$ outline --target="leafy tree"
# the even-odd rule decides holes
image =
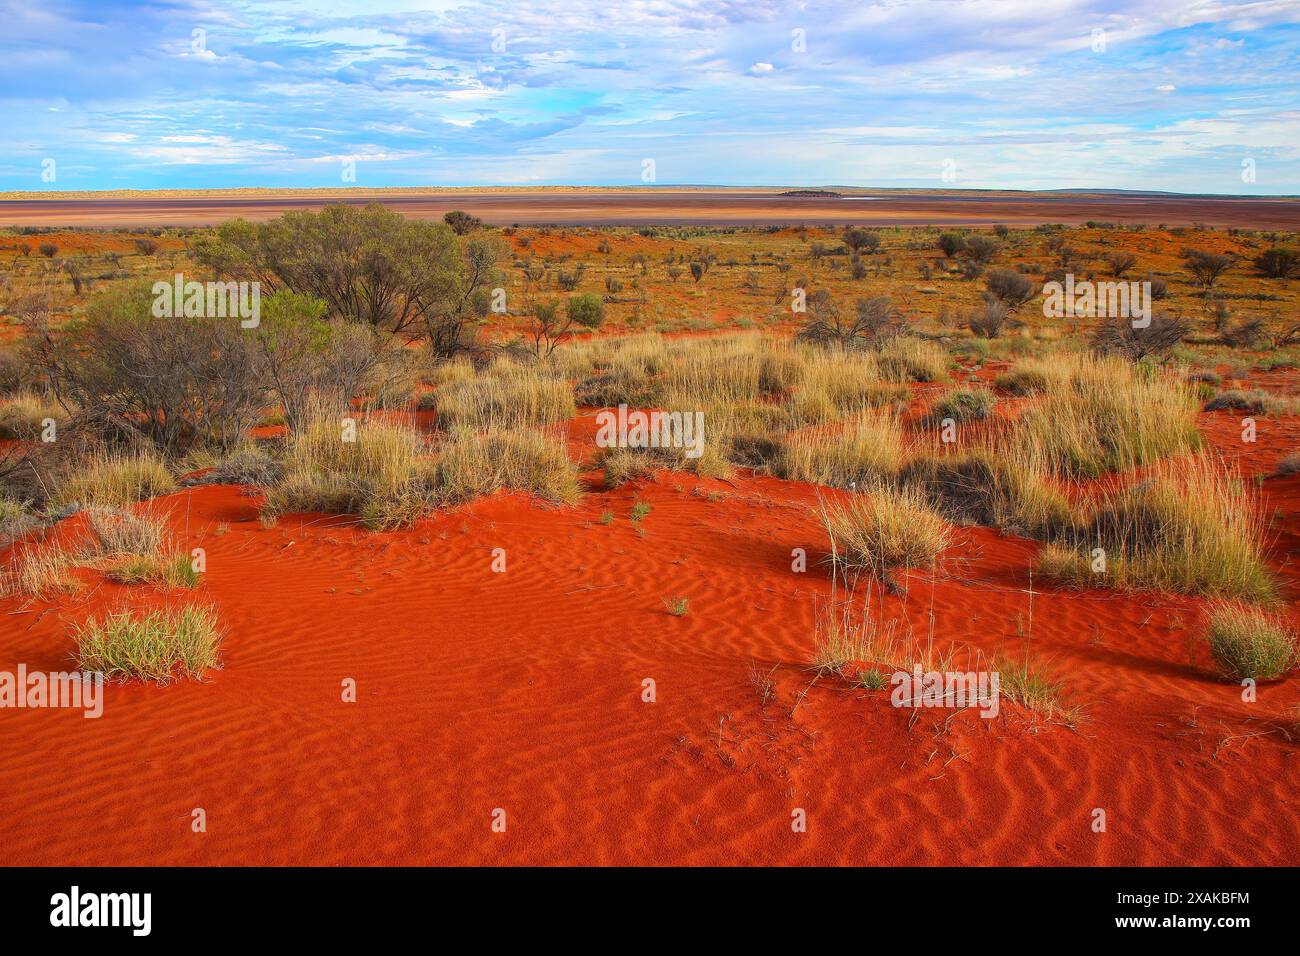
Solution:
[[[492,286],[500,280],[499,263],[505,253],[498,239],[477,234],[461,238],[445,223],[409,220],[377,203],[359,207],[332,203],[319,212],[293,211],[266,223],[256,224],[240,219],[229,221],[194,243],[195,258],[223,278],[261,282],[264,296],[284,288],[325,301],[329,314],[392,332],[427,336],[435,355],[449,355],[466,347],[466,323],[487,312]]]

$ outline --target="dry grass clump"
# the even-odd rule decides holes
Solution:
[[[1079,707],[1067,707],[1062,702],[1061,696],[1062,682],[1051,677],[1026,655],[1022,660],[1015,661],[1007,657],[998,657],[993,660],[992,669],[998,673],[999,693],[1011,701],[1048,719],[1074,727],[1082,717]]]
[[[1052,374],[1041,362],[1017,362],[1014,368],[1001,373],[995,378],[994,385],[1016,396],[1022,397],[1040,394],[1048,390],[1052,382]]]
[[[946,390],[930,407],[929,418],[933,423],[940,423],[948,419],[960,424],[987,419],[991,414],[997,399],[989,388],[978,387]]]
[[[1219,393],[1204,404],[1204,411],[1212,411],[1230,409],[1254,415],[1293,415],[1300,412],[1300,401],[1293,398],[1278,395],[1261,389],[1249,390],[1229,389]]]
[[[207,669],[220,667],[219,650],[221,634],[214,610],[196,605],[187,605],[177,609],[158,609],[143,613],[125,610],[90,619],[73,631],[78,667],[82,672],[103,673],[106,678],[124,680],[135,679],[164,683],[180,677],[199,680]]]
[[[807,352],[801,382],[785,397],[791,420],[798,425],[817,425],[836,421],[844,415],[862,408],[886,406],[906,401],[909,393],[907,387],[897,382],[882,379],[877,358],[872,353],[844,353],[814,350]]]
[[[468,355],[462,354],[435,366],[429,374],[429,383],[436,387],[475,380],[477,372],[472,360]]]
[[[55,545],[36,546],[19,544],[15,546],[6,564],[0,571],[0,595],[9,596],[21,594],[39,598],[43,598],[52,593],[69,593],[75,591],[81,586],[74,573],[76,563],[67,551]]]
[[[152,451],[142,450],[133,452],[96,452],[80,471],[67,478],[54,493],[51,503],[59,507],[72,505],[114,507],[121,508],[137,501],[176,491],[176,483],[162,458]]]
[[[1101,491],[1080,523],[1071,546],[1048,548],[1040,558],[1040,572],[1072,586],[1104,585],[1122,588],[1147,588],[1264,603],[1275,601],[1278,590],[1261,552],[1263,525],[1256,496],[1235,471],[1229,470],[1208,455],[1202,454],[1157,464],[1145,479],[1129,486]],[[1103,548],[1105,572],[1094,572],[1092,551]]]
[[[932,508],[922,493],[917,488],[880,485],[871,489],[851,496],[839,504],[823,505],[820,515],[831,539],[832,561],[845,572],[864,572],[883,579],[894,570],[929,565],[953,542],[949,523]]]
[[[493,429],[479,433],[459,430],[441,447],[436,466],[437,491],[441,499],[450,502],[460,502],[506,489],[532,494],[549,501],[567,505],[576,503],[581,494],[576,465],[569,459],[563,439],[534,429]]]
[[[902,482],[918,487],[954,521],[992,527],[1032,537],[1050,537],[1072,526],[1070,501],[1034,455],[1017,448],[994,450],[984,445],[951,453],[931,453],[918,456],[908,463],[902,471]]]
[[[576,412],[573,391],[565,380],[555,377],[543,368],[518,364],[507,360],[499,360],[485,373],[475,378],[453,381],[439,387],[434,399],[440,425],[449,428],[464,426],[475,428],[515,428],[558,423],[573,417]]]
[[[66,419],[66,412],[53,400],[36,392],[22,391],[0,400],[0,438],[34,440],[40,436],[45,427],[44,423],[48,418],[58,423]]]
[[[1015,442],[1039,457],[1051,471],[1070,477],[1096,477],[1107,472],[1141,466],[1166,457],[1200,448],[1200,437],[1195,424],[1196,404],[1193,392],[1185,382],[1138,369],[1119,358],[1075,359],[1065,382],[1025,409],[1017,424]]]
[[[101,569],[112,580],[126,584],[157,583],[181,587],[196,587],[199,578],[186,554],[173,551],[164,516],[150,512],[140,513],[96,506],[85,510],[85,535],[77,541],[21,547],[15,550],[0,582],[0,591],[6,594],[20,593],[40,598],[57,591],[70,592],[80,587],[74,571],[83,567]]]
[[[784,478],[843,488],[862,486],[893,477],[899,472],[904,456],[903,430],[899,415],[892,409],[862,409],[839,426],[792,433],[782,442],[776,465],[776,472]]]
[[[0,494],[0,547],[3,547],[37,527],[40,522],[29,510],[24,502]]]
[[[946,350],[934,343],[924,339],[906,336],[893,339],[882,349],[877,358],[880,375],[885,379],[902,382],[937,382],[946,381],[954,361]]]
[[[846,676],[860,665],[880,664],[890,670],[895,670],[894,661],[896,654],[893,621],[881,629],[872,619],[868,607],[858,610],[847,600],[836,600],[833,592],[830,604],[817,615],[814,652],[810,667],[820,675]]]
[[[1295,634],[1282,619],[1238,602],[1218,602],[1209,609],[1209,626],[1206,638],[1210,651],[1223,676],[1232,679],[1274,680],[1283,676],[1300,662],[1300,650],[1297,646]]]
[[[292,512],[310,512],[361,515],[372,528],[406,525],[434,506],[430,485],[431,471],[419,434],[411,429],[374,420],[351,427],[347,420],[315,414],[292,440],[285,458],[283,478],[267,491],[263,512],[268,518]]]
[[[1280,476],[1287,476],[1300,473],[1300,452],[1293,452],[1280,460],[1276,468],[1276,473]]]
[[[233,484],[270,487],[283,478],[283,464],[263,446],[253,443],[245,443],[225,454],[211,455],[206,453],[192,454],[185,460],[185,469],[192,471],[207,469],[206,473],[199,477],[185,480],[184,484]]]

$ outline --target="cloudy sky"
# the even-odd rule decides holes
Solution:
[[[1300,0],[676,0],[282,0],[157,0],[153,2],[0,0],[0,190],[346,185],[350,169],[358,186],[529,184],[640,184],[651,167],[657,184],[939,186],[1018,188],[1108,187],[1244,194],[1300,194]]]

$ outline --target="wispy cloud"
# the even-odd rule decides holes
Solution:
[[[372,0],[365,4],[319,0],[255,3],[242,0],[0,0],[0,124],[8,131],[0,148],[0,189],[340,184],[340,168],[349,161],[360,185],[527,183],[640,184],[643,159],[653,158],[660,183],[942,185],[943,169],[956,169],[958,186],[1011,188],[1122,187],[1233,193],[1300,193],[1300,6],[1292,0],[1169,2],[1165,0],[645,0],[641,3]],[[43,159],[57,159],[58,182],[41,182]],[[1255,159],[1256,181],[1242,182],[1243,158]]]

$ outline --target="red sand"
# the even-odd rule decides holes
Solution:
[[[292,518],[267,531],[256,522],[256,501],[232,487],[199,488],[170,497],[176,528],[209,555],[200,597],[216,604],[227,627],[224,668],[205,683],[109,686],[102,720],[58,710],[0,711],[0,841],[9,864],[1300,864],[1300,820],[1295,793],[1297,746],[1277,730],[1300,699],[1300,678],[1261,687],[1259,703],[1207,675],[1197,601],[1173,596],[1034,591],[1031,624],[1027,569],[1037,545],[982,529],[962,529],[939,582],[913,576],[908,597],[887,603],[922,635],[932,603],[937,633],[995,653],[1030,646],[1065,682],[1065,697],[1088,715],[1077,731],[1040,722],[1006,702],[997,720],[922,710],[914,723],[881,692],[858,691],[828,678],[809,687],[815,599],[825,600],[829,581],[815,563],[826,543],[808,509],[817,489],[760,477],[706,482],[671,473],[650,484],[607,493],[595,484],[576,510],[546,509],[518,496],[499,496],[425,522],[415,530],[373,535],[335,518]],[[60,606],[0,601],[0,670],[69,668],[69,625],[120,602],[157,603],[158,591],[103,584]],[[1300,529],[1300,477],[1267,480],[1268,507],[1282,509],[1271,551],[1293,598]],[[1266,468],[1300,443],[1300,421],[1267,425],[1249,459]],[[1239,449],[1232,415],[1202,416],[1213,444]],[[778,685],[765,705],[750,683],[751,661]],[[641,537],[627,517],[635,500],[653,505]],[[810,571],[790,572],[794,547],[809,548]],[[341,680],[356,678],[359,701],[340,702]],[[507,573],[491,572],[492,548],[507,548]],[[662,602],[684,595],[690,613],[674,618]],[[807,810],[807,833],[791,832],[792,809]],[[1093,808],[1107,810],[1107,833],[1092,832]],[[191,811],[206,810],[207,833],[191,832]],[[507,832],[491,832],[493,809],[506,810]],[[657,681],[657,702],[640,699],[645,677]]]

